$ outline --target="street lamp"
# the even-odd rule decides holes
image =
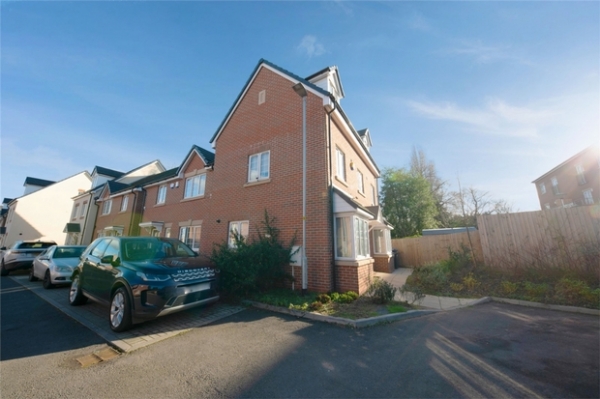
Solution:
[[[303,172],[302,177],[302,249],[301,253],[302,265],[302,296],[307,292],[307,262],[305,244],[306,246],[306,110],[307,92],[303,84],[300,82],[293,86],[293,90],[302,98],[303,106],[303,126],[302,149],[303,164],[302,171]]]

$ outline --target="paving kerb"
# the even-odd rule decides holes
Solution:
[[[85,305],[74,307],[68,304],[69,289],[65,287],[59,287],[48,290],[44,289],[40,282],[29,282],[27,275],[22,275],[9,277],[58,309],[93,331],[106,340],[108,344],[123,352],[130,352],[164,340],[189,331],[194,328],[201,327],[244,310],[243,306],[233,306],[221,303],[217,303],[208,307],[193,308],[185,311],[176,313],[136,325],[130,330],[120,333],[116,333],[111,330],[108,323],[108,308],[89,300]]]

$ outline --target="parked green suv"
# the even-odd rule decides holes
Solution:
[[[82,305],[88,298],[109,306],[109,323],[112,330],[119,332],[129,329],[133,324],[190,308],[215,302],[219,299],[217,292],[217,274],[215,269],[205,264],[196,253],[179,240],[166,238],[148,237],[103,237],[95,240],[81,256],[80,261],[71,278],[72,282],[69,294],[69,301],[72,306]]]

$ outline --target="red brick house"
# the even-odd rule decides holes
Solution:
[[[567,207],[589,205],[600,202],[600,147],[597,145],[593,145],[578,153],[550,170],[532,182],[536,185],[537,192],[540,204],[542,210],[560,207]]]
[[[362,293],[367,289],[374,270],[391,271],[391,253],[390,226],[381,215],[377,197],[380,172],[370,153],[371,135],[367,129],[356,131],[340,104],[344,92],[336,66],[326,68],[306,78],[302,78],[265,60],[261,59],[210,141],[215,153],[193,146],[179,167],[137,182],[117,193],[139,194],[132,201],[143,198],[144,203],[140,207],[139,234],[178,237],[203,254],[210,254],[214,244],[228,241],[234,231],[248,237],[255,235],[264,219],[265,209],[275,220],[285,242],[296,236],[298,246],[302,232],[303,116],[303,101],[291,87],[300,82],[306,90],[306,138],[307,176],[306,250],[309,290],[318,292],[352,290]],[[136,216],[124,212],[117,225],[137,222]],[[301,267],[298,261],[292,268],[298,282],[294,288],[300,288]],[[135,231],[136,227],[128,226],[124,230]]]

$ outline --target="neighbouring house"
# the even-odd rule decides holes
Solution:
[[[67,235],[63,230],[64,222],[71,215],[73,202],[71,198],[81,192],[89,190],[92,180],[89,172],[85,171],[56,182],[28,177],[25,182],[25,194],[8,202],[5,217],[4,233],[0,237],[0,247],[10,247],[18,240],[33,240],[42,238],[52,240],[58,243],[64,243]]]
[[[64,228],[64,232],[68,235],[65,242],[66,245],[88,245],[93,240],[94,229],[98,206],[95,201],[100,195],[101,190],[106,182],[112,180],[119,178],[125,173],[114,170],[98,166],[96,166],[91,174],[92,182],[91,189],[79,194],[73,198],[73,207],[70,218]]]
[[[536,186],[538,196],[542,210],[560,207],[569,207],[586,205],[590,205],[600,202],[600,146],[596,145],[592,145],[563,162],[533,181]]]
[[[85,207],[86,200],[91,207],[83,225],[83,233],[80,243],[87,245],[95,238],[103,236],[130,236],[139,235],[139,223],[143,210],[144,197],[136,183],[149,177],[163,173],[166,169],[159,160],[155,160],[125,173],[121,173],[104,168],[94,168],[96,186],[84,196],[76,197],[73,206],[73,216],[78,212],[74,211],[78,206]]]

